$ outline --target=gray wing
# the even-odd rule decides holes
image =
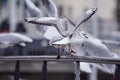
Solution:
[[[42,25],[48,26],[52,26],[53,24],[53,26],[57,23],[58,19],[53,17],[54,18],[46,17],[39,18],[37,17],[32,17],[30,18],[25,18],[25,22],[31,23],[34,24],[38,24],[44,26]]]
[[[96,41],[92,41],[88,40],[90,41],[87,40],[83,42],[83,47],[84,51],[88,53],[90,56],[103,57],[113,57],[112,54],[106,46],[98,41],[94,42]],[[103,71],[107,72],[108,73],[113,73],[115,68],[115,66],[110,64],[94,64],[97,65],[96,67]]]
[[[64,26],[63,26],[60,18],[54,17],[45,17],[43,18],[38,18],[40,19],[34,18],[26,18],[25,21],[29,23],[42,25],[49,26],[53,27],[54,26],[62,36],[65,36],[71,33],[67,32],[65,32]]]
[[[58,17],[57,8],[55,4],[52,0],[41,0],[41,1],[46,12],[49,17]]]
[[[40,10],[35,6],[31,0],[25,0],[26,7],[27,9],[30,13],[31,17],[41,17],[42,15]]]
[[[113,50],[120,49],[120,42],[114,41],[102,40],[102,43],[106,45],[110,50]]]
[[[39,9],[33,4],[31,0],[25,0],[26,7],[29,12],[32,18],[33,17],[39,17],[37,18],[42,17],[42,15],[40,9]],[[43,34],[45,31],[45,29],[39,25],[36,25],[36,30],[40,33],[38,34]]]
[[[108,46],[106,46],[99,41],[97,40],[84,40],[82,45],[84,46],[82,46],[85,51],[86,51],[92,56],[106,57],[112,57],[112,55],[110,51],[107,47]]]
[[[91,9],[86,12],[78,22],[76,25],[76,26],[73,33],[78,29],[81,24],[85,22],[92,17],[93,13],[94,15],[97,10],[97,8],[95,7]]]

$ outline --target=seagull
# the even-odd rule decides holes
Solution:
[[[42,32],[42,35],[44,35],[45,38],[51,41],[51,40],[54,40],[54,38],[51,38],[51,37],[59,36],[55,34],[59,34],[58,31],[55,28],[48,28],[48,30],[46,29],[43,31],[43,29],[40,29],[45,27],[46,28],[47,25],[44,26],[44,25],[38,25],[36,26],[36,30],[39,35]],[[25,2],[27,9],[31,15],[31,17],[33,17],[33,18],[38,19],[42,17],[44,17],[42,15],[40,9],[37,8],[32,2],[31,0],[25,0]],[[46,9],[48,16],[47,18],[50,17],[51,14],[54,17],[56,16],[57,13],[57,9],[56,6],[54,5],[53,1],[52,4],[51,4],[52,3],[46,0],[46,1],[41,1],[45,7],[44,9]],[[47,34],[51,34],[49,33],[49,30],[53,29],[52,30],[56,30],[54,32],[55,35],[48,36]],[[49,7],[46,4],[50,3],[49,5],[54,5],[54,6]],[[52,11],[52,13],[48,11],[47,11],[49,9],[50,11]],[[55,14],[53,14],[53,12],[55,11]],[[59,35],[60,37],[61,35]],[[46,3],[47,2],[47,3]],[[46,8],[47,8],[47,9]],[[54,8],[54,9],[53,9]],[[48,12],[49,12],[49,13]]]
[[[110,50],[113,49],[111,50],[118,49],[120,45],[120,42],[112,40],[101,40],[101,42],[107,46]],[[69,21],[70,24],[71,22],[72,26],[76,26],[75,22],[74,22],[69,18],[66,19]],[[91,34],[84,32],[85,33],[90,36],[93,37]]]
[[[81,20],[85,18],[80,19],[80,20],[76,26],[71,36],[65,37],[60,40],[56,41],[51,44],[56,45],[62,45],[60,46],[70,45],[71,54],[75,56],[84,56],[88,55],[88,56],[103,57],[114,57],[112,53],[110,51],[108,47],[104,44],[103,43],[102,41],[90,35],[79,29],[79,27],[83,22],[84,24],[84,21],[89,19],[89,17],[84,20]],[[96,66],[98,68],[106,72],[111,74],[114,73],[115,66],[110,64],[109,65],[107,64],[100,64]]]
[[[41,2],[43,5],[43,7],[46,12],[48,16],[49,17],[44,18],[45,21],[51,21],[52,18],[54,24],[54,21],[55,21],[56,24],[45,25],[47,26],[51,26],[54,27],[51,25],[56,25],[55,28],[59,31],[62,36],[64,36],[69,35],[67,34],[71,32],[67,30],[70,28],[67,26],[67,19],[62,19],[58,17],[57,8],[53,1],[51,0],[41,0]],[[25,0],[26,6],[28,6],[28,11],[29,9],[30,14],[34,14],[32,12],[33,10],[36,14],[40,14],[40,12],[36,6],[30,1],[32,0]],[[41,25],[38,23],[40,21],[38,20],[42,21],[39,19],[43,18],[43,16],[41,17],[37,15],[32,16],[30,16],[34,18],[26,18],[25,21],[29,23],[37,24]],[[41,27],[43,27],[42,25]],[[53,19],[54,17],[54,20]],[[47,29],[46,30],[47,32]]]
[[[41,18],[37,19],[39,18],[26,18],[25,21],[29,23],[37,24],[42,25],[47,25],[53,27],[53,26],[57,29],[61,36],[58,38],[54,38],[54,40],[50,40],[49,44],[50,43],[51,44],[52,43],[54,47],[54,42],[62,40],[64,43],[64,40],[61,39],[65,38],[66,41],[66,38],[69,38],[72,34],[72,32],[67,30],[67,24],[63,23],[60,22],[66,22],[61,20],[65,20],[66,19],[62,19],[55,17],[43,17]],[[82,17],[78,23],[76,28],[75,26],[74,32],[73,33],[75,32],[79,25],[80,25],[88,20],[97,10],[96,6],[95,8],[94,6],[93,8],[87,11],[86,12]],[[63,27],[66,26],[66,29]]]
[[[39,17],[35,18],[34,17],[32,18],[26,18],[25,21],[29,23],[43,25],[45,25],[53,27],[54,26],[63,37],[65,37],[69,35],[71,35],[72,32],[68,31],[67,19],[63,19],[56,17],[47,17],[37,18]],[[76,27],[74,31],[80,26],[79,25],[87,21],[97,10],[97,8],[95,7],[91,9],[86,12],[85,15],[81,18],[79,22],[81,22],[77,24],[78,27]]]
[[[30,38],[24,35],[17,33],[0,33],[0,48],[5,48],[17,45],[22,46],[26,46],[25,42],[30,42],[34,41]]]
[[[68,32],[68,34],[72,34],[68,31],[65,30],[69,29],[66,22],[68,21],[66,19],[58,19],[57,11],[57,9],[53,2],[51,1],[53,0],[42,0],[42,4],[43,3],[48,15],[49,15],[49,19],[45,18],[48,20],[49,23],[51,15],[53,18],[54,16],[54,21],[55,19],[55,18],[59,20],[56,20],[57,24],[58,22],[57,26],[59,26],[56,30],[56,27],[48,27],[48,28],[45,33],[44,36],[49,40],[51,41],[49,42],[51,46],[51,42],[52,42],[61,38],[63,37],[61,36],[66,36]],[[82,64],[81,62],[81,70],[88,73],[91,73],[92,71],[89,65],[88,65],[86,64],[88,63],[84,63]],[[32,20],[34,24],[34,20],[40,19],[41,18],[36,16],[33,18],[32,18],[26,19],[24,20],[29,22],[28,20],[30,19],[31,20],[30,23]],[[49,36],[51,32],[52,30],[53,32],[51,33],[54,33],[50,36]],[[61,32],[61,34],[58,32],[60,28]],[[67,31],[63,33],[62,34],[63,31],[61,30]],[[88,67],[84,67],[82,66],[86,66],[87,65],[87,66]],[[50,5],[45,5],[48,4]],[[46,24],[41,24],[44,25]]]
[[[62,45],[60,46],[66,45],[70,45],[71,53],[70,51],[71,55],[76,56],[88,56],[103,57],[113,57],[113,55],[107,47],[108,46],[106,46],[98,39],[94,37],[88,36],[85,32],[81,31],[78,32],[77,32],[70,38],[72,39],[70,39],[66,37],[67,38],[62,39],[62,41],[59,41],[52,44],[55,45]],[[94,64],[97,68],[101,69],[101,70],[111,74],[114,73],[115,66],[114,65],[106,64],[98,64],[100,65]]]
[[[64,42],[64,39],[67,40],[69,43],[70,37],[72,37],[73,34],[78,31],[76,31],[82,23],[82,24],[87,21],[88,19],[90,19],[94,13],[95,14],[96,11],[97,11],[97,8],[96,7],[93,7],[93,8],[87,11],[86,12],[78,22],[74,30],[72,33],[67,32],[68,35],[67,36],[62,36],[63,38],[65,38],[62,40]],[[58,40],[60,42],[60,40]],[[72,21],[71,21],[72,22]],[[72,24],[73,24],[73,23]],[[62,38],[61,38],[62,39]]]

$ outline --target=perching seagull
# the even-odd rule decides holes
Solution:
[[[79,26],[84,22],[84,18],[82,18],[78,23],[75,28],[74,31],[71,36],[66,37],[62,38],[61,39],[61,40],[56,41],[51,44],[56,45],[62,45],[60,46],[70,45],[70,48],[72,55],[81,56],[87,56],[85,55],[89,56],[104,57],[112,57],[114,58],[112,53],[110,51],[107,46],[102,43],[102,41],[92,36],[91,36],[83,31],[79,29]],[[114,65],[102,64],[94,64],[98,66],[96,67],[108,73],[114,73],[115,66]]]
[[[56,30],[56,32],[54,32],[55,34],[57,33],[58,34],[58,37],[63,37],[59,34],[59,32],[58,32],[58,28],[56,29],[55,27],[48,28],[49,30],[46,31],[46,34],[45,34],[47,38],[52,42],[52,41],[55,41],[55,39],[54,38],[58,39],[53,35],[49,37],[50,34],[49,33],[50,30]],[[51,8],[49,6],[47,7],[47,5],[46,4],[49,4],[50,6],[51,4],[48,3],[51,3],[51,2],[49,2],[47,3],[47,2],[44,2],[44,1],[51,1],[51,0],[43,0],[43,3],[44,3],[44,7],[48,8],[46,10],[50,8],[50,9],[52,9],[50,12],[47,12],[50,17],[50,15],[53,15],[52,17],[57,17],[57,14],[56,13],[57,13],[57,10],[55,10],[56,8],[53,9],[52,7]],[[58,25],[59,25],[62,25],[63,24],[64,27],[62,29],[65,31],[67,30],[67,27],[68,27],[66,23],[66,20],[65,21],[63,19],[59,19],[60,20],[59,25],[57,24],[59,27],[63,27]],[[91,69],[89,68],[90,66],[86,68],[83,68],[83,66],[82,65],[87,65],[87,64],[84,64],[85,63],[81,64],[82,67],[81,67],[81,70],[87,72],[87,73],[90,73],[91,72]],[[36,18],[33,18],[33,19],[39,19],[39,17]],[[61,30],[61,34],[62,34],[62,30]],[[70,34],[69,32],[65,32]],[[53,2],[52,5],[54,5]],[[52,11],[52,10],[55,10],[55,11]],[[28,20],[26,19],[26,21]],[[44,23],[43,25],[45,25]],[[48,36],[47,34],[49,34]],[[49,21],[49,19],[48,20]],[[55,6],[54,6],[55,7]],[[54,12],[55,12],[55,13]],[[54,14],[53,13],[54,13]],[[55,14],[55,15],[54,14]],[[31,20],[31,19],[30,20]],[[51,32],[50,32],[51,33]],[[63,33],[64,34],[64,33]],[[66,36],[66,35],[65,35]]]
[[[25,42],[30,42],[34,41],[30,38],[24,35],[17,33],[0,33],[0,48],[6,48],[12,46],[18,45],[22,46],[26,46]]]

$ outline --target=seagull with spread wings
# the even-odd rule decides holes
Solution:
[[[49,27],[45,34],[43,34],[47,37],[46,38],[50,40],[50,45],[52,45],[52,42],[57,41],[63,37],[70,35],[71,33],[72,32],[68,31],[68,28],[66,19],[62,19],[58,18],[57,13],[57,9],[53,2],[51,1],[53,0],[42,0],[42,2],[44,6],[43,6],[46,10],[48,15],[53,17],[46,17],[44,18],[35,16],[37,17],[35,18],[28,18],[24,20],[30,23],[33,23],[38,24],[43,26],[44,25],[52,26],[54,27]],[[85,72],[90,73],[92,72],[89,64],[85,63],[81,63],[80,67],[81,65],[81,70]],[[52,33],[55,33],[51,35],[53,36],[50,36],[51,30],[54,31]],[[39,20],[42,22],[44,23],[39,23]],[[82,67],[86,65],[87,65],[87,67]],[[54,34],[56,34],[57,32],[57,35]]]
[[[100,57],[113,57],[113,54],[111,54],[110,50],[98,39],[89,35],[83,31],[82,32],[79,28],[79,26],[91,17],[92,14],[93,16],[95,10],[96,12],[96,10],[94,7],[91,11],[90,9],[88,12],[87,11],[85,15],[87,15],[88,13],[88,16],[82,17],[76,26],[73,32],[70,36],[69,36],[64,37],[63,35],[61,39],[57,38],[58,40],[51,42],[53,46],[54,45],[58,45],[65,46],[69,44],[70,44],[70,48],[71,48],[72,55],[80,56],[84,55],[82,56],[86,55]],[[99,66],[99,69],[101,69],[109,73],[113,73],[114,71],[114,65],[111,65],[101,64],[99,65],[97,65],[97,67]],[[43,23],[40,19],[38,21],[34,21],[38,23],[38,24],[42,24],[41,23],[46,25],[48,24],[49,26],[49,22],[47,22]],[[53,24],[51,21],[50,24]],[[90,12],[91,14],[90,16],[89,14]],[[49,20],[52,21],[52,20],[53,19]],[[93,13],[92,11],[93,10]]]
[[[71,36],[63,38],[62,40],[54,42],[54,43],[51,44],[55,45],[59,45],[63,46],[64,45],[68,45],[70,46],[71,54],[75,56],[88,56],[103,57],[113,57],[114,59],[114,54],[112,54],[106,45],[102,43],[102,41],[88,34],[80,29],[80,27],[79,27],[84,20],[81,20],[85,18],[83,18],[81,19],[80,20],[76,26],[72,34],[71,35]],[[115,68],[115,66],[110,64],[94,64],[96,67],[108,73],[112,73],[113,75]]]

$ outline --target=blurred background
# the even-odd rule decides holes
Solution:
[[[85,11],[93,7],[93,6],[97,6],[98,8],[98,10],[96,14],[88,21],[84,24],[82,25],[82,29],[99,38],[105,40],[111,40],[120,41],[120,0],[53,0],[57,6],[58,10],[59,17],[62,18],[68,17],[74,21],[76,23],[85,12]],[[0,49],[0,56],[5,56],[22,55],[20,56],[29,55],[54,55],[57,53],[57,49],[54,48],[49,46],[48,41],[42,35],[38,35],[33,24],[29,24],[24,22],[24,18],[30,17],[29,16],[30,14],[29,13],[26,9],[26,7],[24,3],[24,0],[0,0],[0,33],[7,32],[17,32],[26,35],[30,37],[34,40],[33,43],[31,43],[27,44],[27,46],[23,48],[19,47],[13,47],[5,49]],[[71,63],[59,62],[60,63],[52,64],[48,64],[48,80],[73,80],[75,76],[74,75],[74,65],[71,61]],[[23,78],[23,80],[40,80],[41,75],[42,63],[33,61],[34,62],[25,61],[27,62],[23,61],[25,62],[21,62],[21,78]],[[14,68],[14,62],[0,62],[0,79],[3,80],[13,80]],[[98,70],[98,76],[96,80],[110,80],[112,76],[113,75],[110,75]],[[81,80],[90,80],[89,74],[82,72],[81,76]],[[40,0],[32,0],[36,6],[42,9],[42,6]],[[117,49],[111,50],[111,51],[116,53],[119,54],[120,52],[118,47]],[[69,24],[72,30],[72,25]],[[42,13],[44,14],[44,9]]]

